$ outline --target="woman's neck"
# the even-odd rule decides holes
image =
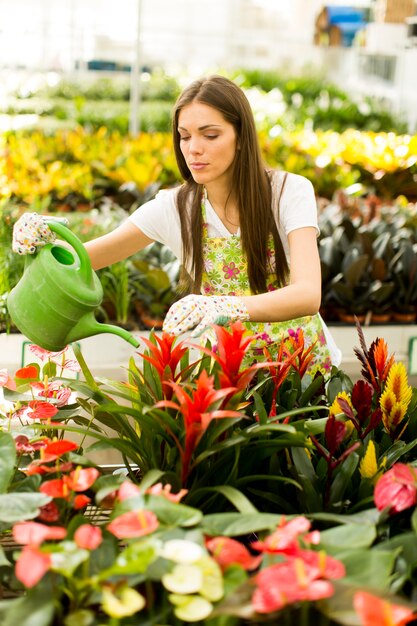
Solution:
[[[236,201],[229,189],[213,188],[206,189],[207,198],[215,212],[229,231],[235,233],[240,226],[239,217],[239,212]]]

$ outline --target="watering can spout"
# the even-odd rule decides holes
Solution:
[[[101,323],[96,320],[93,311],[84,315],[71,330],[66,337],[66,343],[68,344],[81,339],[103,333],[109,333],[117,335],[128,342],[137,349],[140,345],[138,340],[128,331],[120,327],[114,325]]]

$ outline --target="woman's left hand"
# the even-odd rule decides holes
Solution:
[[[187,331],[192,330],[191,336],[195,337],[199,335],[209,326],[216,323],[225,323],[224,317],[229,321],[234,321],[238,320],[249,321],[249,313],[244,303],[241,298],[234,296],[204,296],[191,294],[183,298],[171,306],[165,318],[163,326],[163,331],[170,334],[179,335]]]

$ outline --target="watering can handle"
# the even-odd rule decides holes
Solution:
[[[80,262],[80,272],[81,276],[87,284],[92,285],[93,283],[93,270],[92,270],[90,258],[83,244],[73,232],[62,223],[53,219],[45,219],[51,231],[55,232],[60,237],[72,246],[78,255]]]

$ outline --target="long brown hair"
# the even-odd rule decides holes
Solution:
[[[177,204],[180,218],[184,265],[193,267],[192,291],[200,293],[203,268],[202,229],[202,218],[201,209],[203,186],[195,182],[181,151],[178,124],[179,115],[183,107],[195,101],[213,107],[221,113],[226,121],[232,124],[236,133],[237,144],[240,148],[236,152],[233,167],[231,192],[236,197],[239,214],[242,248],[247,260],[248,278],[252,293],[264,293],[267,289],[267,276],[269,272],[268,251],[268,240],[271,233],[273,237],[275,253],[275,271],[279,285],[284,285],[288,275],[288,265],[273,214],[271,179],[262,158],[253,115],[249,102],[241,89],[230,80],[221,76],[214,75],[194,82],[182,92],[175,105],[173,115],[173,142],[177,163],[184,182],[178,191]]]

